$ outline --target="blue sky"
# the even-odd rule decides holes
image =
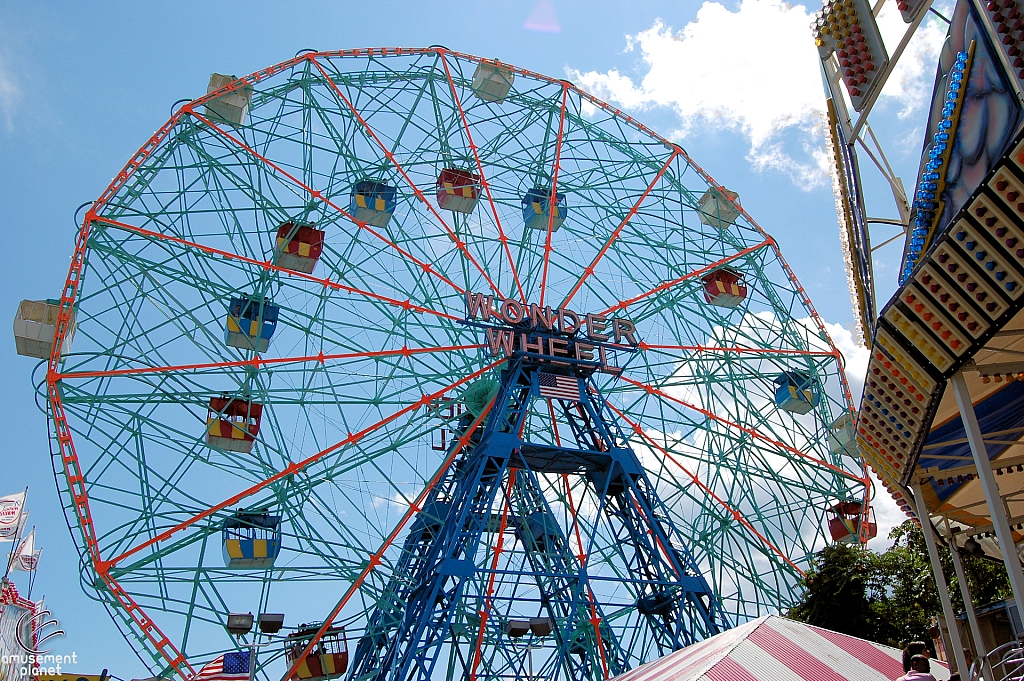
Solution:
[[[808,23],[816,7],[785,7],[769,0],[706,5],[694,0],[572,3],[554,0],[538,10],[536,0],[482,3],[264,3],[260,2],[94,3],[5,2],[0,7],[0,204],[9,246],[0,274],[0,309],[12,319],[19,301],[59,296],[73,247],[75,207],[97,197],[134,151],[166,120],[174,101],[203,95],[210,72],[244,74],[288,58],[301,49],[444,45],[454,50],[491,57],[574,82],[612,100],[656,130],[674,138],[721,183],[740,192],[743,205],[774,236],[826,322],[850,327],[851,316],[830,181],[816,164],[823,147],[815,112],[823,106]],[[6,388],[0,395],[4,425],[0,495],[30,486],[30,505],[43,555],[34,596],[43,596],[67,633],[53,651],[78,654],[79,665],[68,671],[93,674],[104,668],[125,679],[147,675],[102,608],[85,597],[78,584],[78,561],[57,498],[49,459],[44,415],[36,408],[31,359],[16,356],[10,334],[0,358]],[[879,105],[878,131],[907,187],[913,185],[926,111],[921,105],[931,89],[937,28],[912,47],[907,66]],[[883,294],[894,289],[900,246],[883,252],[878,272]],[[836,339],[852,363],[858,362],[848,336]],[[887,205],[877,180],[867,179],[880,205]]]

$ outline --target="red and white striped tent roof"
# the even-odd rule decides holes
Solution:
[[[765,616],[641,666],[614,679],[618,681],[892,681],[903,675],[902,654],[898,649],[775,616]],[[948,680],[949,672],[943,663],[932,660],[931,673],[940,681]]]

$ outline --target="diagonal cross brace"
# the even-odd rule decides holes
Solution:
[[[629,657],[605,622],[603,610],[613,606],[595,601],[585,566],[573,553],[551,510],[531,461],[551,462],[552,446],[524,442],[520,437],[539,389],[533,375],[541,368],[534,359],[512,358],[503,373],[493,412],[455,466],[433,490],[411,528],[391,577],[354,652],[350,677],[352,681],[430,679],[443,647],[459,645],[452,627],[479,598],[477,575],[488,570],[478,567],[477,552],[484,532],[494,532],[492,508],[505,480],[509,480],[510,523],[525,555],[521,576],[535,583],[540,595],[539,608],[551,618],[558,653],[544,664],[550,678],[600,679],[629,669]],[[636,602],[624,606],[641,614],[663,654],[728,629],[730,624],[628,442],[593,383],[580,376],[581,400],[558,402],[572,429],[576,447],[561,447],[558,458],[578,467],[600,500],[599,516],[612,527],[616,549],[632,580],[627,586]],[[512,467],[520,471],[513,479],[508,474]],[[475,668],[466,677],[476,679]]]

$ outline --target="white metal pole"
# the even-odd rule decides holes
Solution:
[[[1006,512],[991,466],[966,382],[960,370],[950,380],[965,428],[966,435],[975,463],[979,480],[982,486],[1014,596],[1018,614],[1024,618],[1024,572],[1017,554]]]
[[[949,543],[954,567],[957,575],[968,621],[974,644],[975,659],[984,665],[987,661],[987,652],[984,641],[982,638],[974,607],[959,551],[951,534]],[[986,679],[991,676],[990,671],[986,670]]]
[[[951,536],[950,546],[954,568],[959,582],[961,594],[964,601],[966,615],[975,646],[975,657],[984,657],[987,653],[981,634],[969,587],[959,551]]]
[[[953,658],[956,662],[957,671],[964,675],[969,672],[963,652],[963,647],[958,630],[946,580],[945,579],[934,535],[934,530],[919,482],[914,480],[913,491],[917,506],[918,515],[928,552],[937,590],[946,624],[946,629],[952,649]]]
[[[255,659],[257,654],[259,634],[254,633],[253,642],[250,646],[249,669],[249,673],[248,677],[249,681],[254,681],[255,671]]]

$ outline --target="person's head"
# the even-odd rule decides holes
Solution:
[[[911,669],[920,673],[926,673],[930,672],[930,664],[928,658],[924,655],[914,655],[911,659]]]
[[[963,652],[966,664],[969,666],[973,663],[974,658],[973,653],[969,648],[963,648]]]
[[[905,673],[911,671],[911,659],[916,655],[927,655],[927,647],[925,643],[920,641],[915,641],[908,643],[903,652],[903,665]]]
[[[950,676],[948,681],[961,681],[961,677],[960,673],[954,673]]]

